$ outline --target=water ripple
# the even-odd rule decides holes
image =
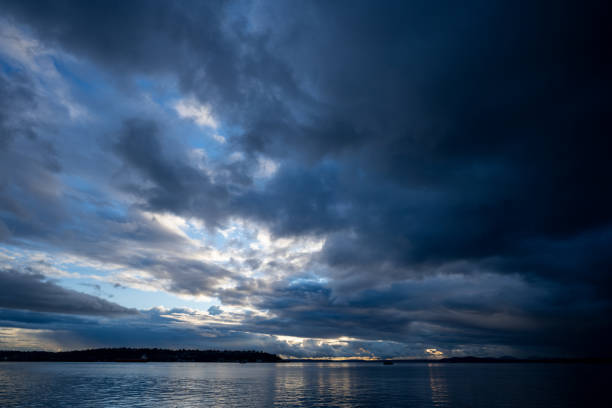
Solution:
[[[602,402],[606,397],[604,380],[609,375],[610,365],[505,364],[396,364],[392,366],[370,363],[290,363],[270,364],[194,363],[19,363],[1,362],[0,367],[0,406],[8,408],[19,407],[92,407],[249,407],[514,407],[564,407],[592,405],[612,406]]]

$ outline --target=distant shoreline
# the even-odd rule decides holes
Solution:
[[[443,363],[441,364],[475,363],[553,363],[557,364],[562,363],[573,364],[578,363],[601,364],[612,364],[612,358],[530,358],[526,359],[518,358],[470,357],[456,357],[437,359],[380,359],[372,360],[350,359],[337,360],[329,359],[284,359],[283,362],[309,362],[313,363],[324,362],[361,362],[378,363],[389,362],[402,364],[417,363]]]
[[[102,348],[96,349],[54,352],[44,351],[22,351],[0,350],[0,362],[99,362],[132,363],[161,362],[223,362],[246,363],[290,363],[294,362],[317,363],[359,362],[378,363],[433,363],[438,364],[475,363],[554,363],[573,364],[578,363],[601,364],[612,364],[612,358],[608,357],[573,358],[529,358],[525,359],[509,357],[494,358],[490,357],[456,357],[437,359],[377,359],[373,360],[351,359],[283,359],[277,355],[258,351],[199,350],[189,349],[176,350],[152,348]]]
[[[190,350],[186,349],[176,350],[149,348],[102,348],[94,349],[56,352],[40,351],[0,351],[0,361],[33,362],[118,362],[135,363],[158,362],[229,362],[246,363],[263,362],[267,363],[283,361],[278,355],[256,351],[201,350]]]

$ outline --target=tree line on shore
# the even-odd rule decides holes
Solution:
[[[278,362],[283,360],[276,355],[259,351],[199,350],[182,349],[178,350],[151,348],[101,348],[95,349],[53,352],[45,351],[0,351],[0,361],[55,361],[78,362],[205,362]]]

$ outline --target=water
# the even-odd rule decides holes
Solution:
[[[220,407],[527,407],[561,407],[612,406],[610,395],[610,366],[578,364],[396,364],[388,367],[378,363],[297,363],[263,364],[207,363],[23,363],[1,362],[0,367],[0,407]]]

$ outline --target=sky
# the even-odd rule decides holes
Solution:
[[[607,2],[423,1],[22,1],[0,0],[0,253],[0,349],[70,350],[97,347],[145,347],[260,350],[298,358],[434,358],[456,356],[611,356],[612,335],[612,233],[611,96],[610,7]]]

